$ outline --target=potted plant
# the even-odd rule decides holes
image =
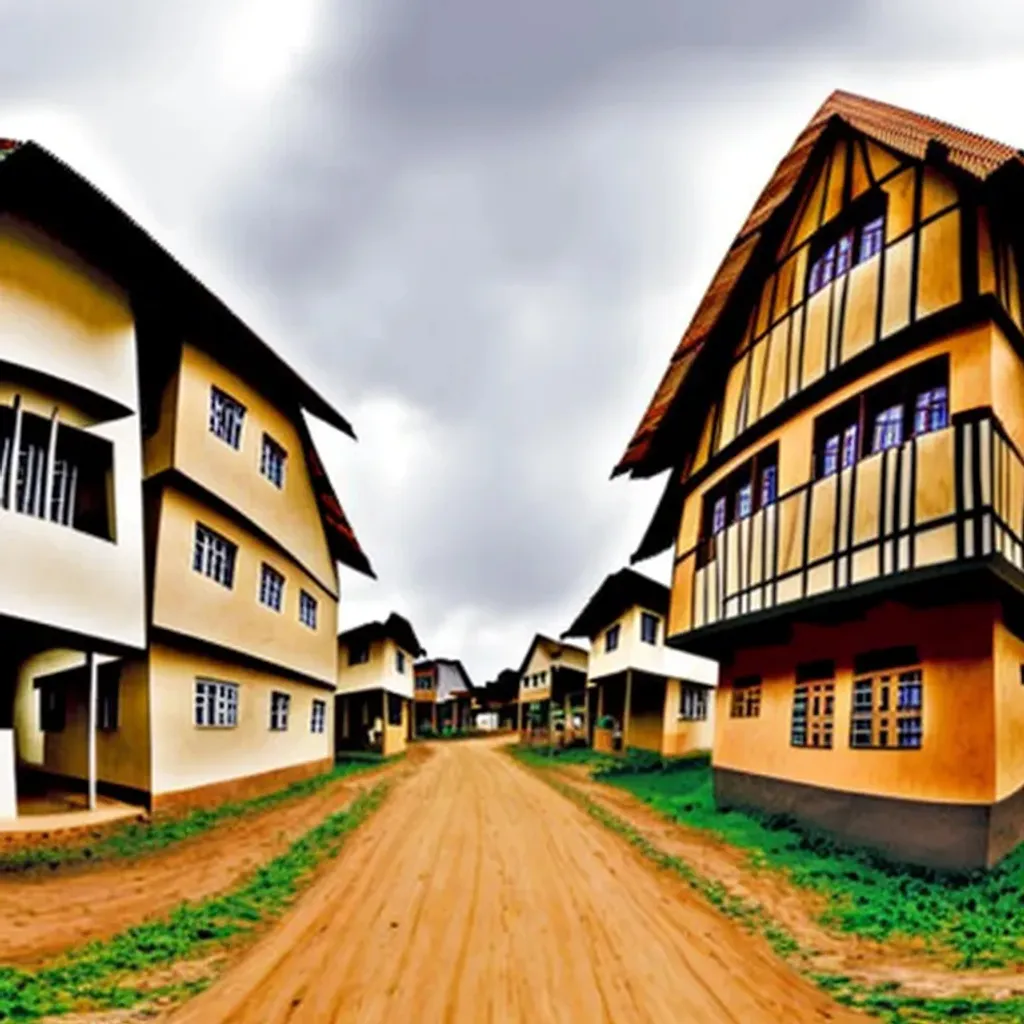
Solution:
[[[594,731],[593,750],[607,754],[613,752],[613,736],[615,728],[615,719],[609,715],[603,715],[597,720]]]

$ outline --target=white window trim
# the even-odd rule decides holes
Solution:
[[[280,732],[288,731],[290,713],[291,695],[282,691],[272,691],[270,695],[269,710],[269,731]]]
[[[193,727],[200,729],[214,729],[237,728],[239,719],[240,693],[239,684],[202,677],[196,677],[193,689]],[[197,711],[199,707],[200,687],[205,687],[203,701],[205,721],[197,721]]]

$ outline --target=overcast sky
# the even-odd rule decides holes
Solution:
[[[361,441],[314,431],[344,506],[380,577],[377,583],[342,570],[342,627],[396,610],[410,617],[431,655],[462,658],[477,683],[520,661],[534,632],[561,633],[603,576],[625,564],[646,526],[663,482],[608,481],[705,286],[774,166],[821,102],[836,87],[895,102],[1024,147],[1024,21],[1016,2],[757,0],[247,0],[0,0],[0,135],[35,139],[68,161],[143,223],[350,418]],[[670,563],[662,557],[639,567],[667,583]]]

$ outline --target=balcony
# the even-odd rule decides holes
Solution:
[[[841,472],[798,486],[767,507],[731,525],[676,561],[669,627],[671,644],[701,653],[716,653],[725,635],[734,643],[745,627],[809,612],[808,600],[822,606],[928,581],[987,563],[1024,570],[1024,459],[992,411],[985,407],[958,414],[947,428],[909,439],[900,446],[867,456]]]

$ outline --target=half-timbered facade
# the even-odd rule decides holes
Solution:
[[[663,498],[635,560],[676,545],[668,643],[723,659],[714,748],[715,791],[719,802],[787,813],[894,856],[943,867],[991,865],[1020,840],[1024,823],[1024,760],[1014,739],[1024,727],[1024,341],[1019,260],[1024,163],[1017,151],[923,116],[837,92],[820,109],[775,172],[711,283],[618,470],[642,477],[670,470]]]

